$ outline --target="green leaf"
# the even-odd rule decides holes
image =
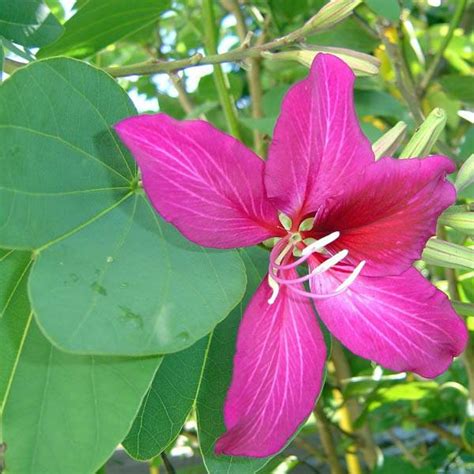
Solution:
[[[39,248],[76,229],[115,205],[128,193],[137,173],[133,161],[112,131],[110,125],[136,112],[127,94],[108,75],[79,61],[68,59],[52,59],[34,63],[19,70],[0,86],[0,169],[0,246],[9,248],[32,249]]]
[[[357,90],[355,93],[355,102],[356,110],[359,116],[374,116],[389,117],[398,119],[403,118],[406,114],[405,110],[399,101],[397,100],[391,95],[385,92],[372,90]]]
[[[474,250],[463,246],[448,242],[436,238],[432,238],[428,241],[423,253],[422,258],[426,263],[443,267],[451,268],[466,269],[470,270],[474,269]]]
[[[3,440],[8,446],[5,455],[5,463],[9,472],[26,474],[59,473],[90,474],[103,465],[127,433],[162,358],[111,358],[92,356],[79,356],[63,353],[53,347],[41,333],[34,321],[28,331],[18,363],[7,403],[2,418]]]
[[[267,271],[268,259],[268,252],[256,247],[240,251],[247,270],[247,277],[248,281],[247,290],[243,301],[229,316],[226,320],[216,327],[212,336],[203,372],[201,385],[196,403],[200,446],[204,462],[209,472],[216,474],[224,473],[229,474],[252,474],[265,465],[269,458],[257,459],[238,457],[233,457],[214,454],[214,445],[219,436],[224,433],[223,409],[225,397],[231,380],[234,354],[238,327],[247,304]]]
[[[27,276],[27,271],[31,263],[31,252],[21,252],[0,250],[0,339],[1,343],[0,350],[1,369],[0,374],[0,416],[4,408],[24,339],[24,335],[31,318],[31,311],[26,290]]]
[[[0,37],[0,83],[1,83],[3,79],[4,61],[5,54],[4,50],[3,43],[2,39]]]
[[[30,280],[30,297],[40,325],[57,346],[69,351],[80,353],[124,355],[141,355],[174,352],[184,349],[210,332],[233,308],[241,298],[245,287],[244,269],[237,252],[212,250],[197,246],[185,239],[174,227],[160,219],[142,194],[134,194],[113,210],[80,231],[41,252],[35,262]]]
[[[40,50],[38,54],[39,58],[58,55],[66,55],[80,58],[84,58],[92,55],[109,45],[146,27],[156,22],[163,11],[170,7],[170,0],[121,0],[89,0],[76,14],[65,23],[65,33],[59,40],[47,47]]]
[[[14,42],[27,47],[42,47],[56,40],[63,33],[63,28],[42,0],[0,0],[0,35]]]
[[[163,361],[144,400],[142,405],[129,433],[123,443],[124,447],[131,456],[140,460],[146,460],[157,456],[168,447],[179,434],[186,419],[194,404],[202,373],[202,367],[209,341],[209,337],[205,337],[189,348],[183,351],[165,356]]]
[[[365,0],[365,2],[376,14],[394,22],[398,21],[400,16],[401,11],[400,6],[398,0]]]
[[[213,329],[241,299],[245,285],[245,272],[237,251],[208,251],[189,242],[155,214],[137,187],[137,177],[133,161],[111,130],[110,125],[135,112],[126,94],[108,75],[76,60],[52,59],[37,62],[15,73],[0,87],[0,166],[0,242],[6,247],[35,249],[36,257],[29,284],[31,301],[39,323],[49,339],[60,348],[83,354],[138,355],[174,352],[188,347]]]
[[[472,86],[472,76],[449,75],[445,75],[447,76],[442,76],[439,80],[444,90],[451,96],[461,101],[470,105],[474,104],[474,89]]]

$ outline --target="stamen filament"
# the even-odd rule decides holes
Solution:
[[[336,288],[335,292],[341,291],[345,291],[355,280],[359,275],[366,263],[365,259],[364,261],[363,259],[356,267],[346,280]]]
[[[303,256],[308,256],[313,253],[322,249],[339,238],[341,232],[336,231],[314,242],[301,251]]]

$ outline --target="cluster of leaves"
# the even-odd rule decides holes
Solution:
[[[213,251],[191,244],[152,210],[141,190],[137,167],[110,127],[118,121],[139,111],[163,111],[179,119],[203,117],[225,131],[228,122],[214,85],[211,65],[158,75],[141,75],[115,80],[105,70],[120,77],[120,68],[150,60],[177,61],[206,51],[200,0],[77,0],[69,20],[59,0],[0,0],[0,62],[11,75],[0,87],[0,385],[0,463],[11,473],[91,473],[102,467],[120,442],[132,457],[145,461],[184,444],[196,448],[196,431],[203,463],[192,469],[196,472],[228,473],[287,472],[300,465],[313,470],[324,463],[328,453],[320,454],[315,418],[311,418],[288,449],[272,460],[214,456],[213,443],[224,430],[222,407],[230,380],[237,328],[248,299],[266,271],[266,250]],[[348,48],[373,55],[381,61],[380,74],[356,80],[355,102],[365,133],[374,142],[399,121],[406,122],[410,135],[419,125],[400,90],[396,69],[384,40],[398,47],[412,84],[422,84],[438,51],[443,50],[438,66],[425,86],[416,91],[422,114],[440,106],[447,113],[447,123],[439,142],[462,165],[473,149],[474,131],[467,120],[474,103],[472,88],[472,39],[468,35],[474,12],[467,9],[454,27],[449,44],[444,45],[454,11],[467,2],[447,1],[434,8],[424,1],[366,0],[350,18],[330,29],[306,38],[306,44]],[[466,418],[468,375],[459,359],[445,375],[429,383],[406,374],[390,374],[346,352],[347,370],[342,376],[330,368],[321,401],[322,415],[338,445],[336,455],[342,460],[368,431],[386,455],[384,464],[373,472],[432,472],[436,469],[472,466],[473,419]],[[272,60],[270,56],[258,59],[261,111],[253,111],[252,82],[247,61],[228,63],[224,67],[227,93],[235,108],[242,141],[265,152],[285,91],[308,71],[298,62]],[[219,53],[240,46],[243,28],[254,33],[249,43],[262,42],[293,32],[325,4],[325,0],[258,0],[239,3],[225,0],[214,5],[219,31]],[[441,234],[452,243],[435,250],[419,267],[444,291],[454,283],[456,306],[474,327],[472,249],[472,187],[465,186],[456,207],[443,216]],[[344,406],[351,408],[351,420],[344,422]],[[244,23],[234,15],[237,4]],[[467,183],[473,172],[464,167]]]

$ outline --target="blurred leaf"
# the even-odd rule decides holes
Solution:
[[[4,51],[3,42],[1,38],[0,39],[0,83],[1,83],[3,79],[4,61],[4,57],[5,53]]]
[[[402,119],[406,114],[405,110],[399,101],[397,100],[391,95],[385,92],[372,90],[357,90],[355,93],[355,102],[356,110],[359,116],[371,116],[390,117],[396,119]]]
[[[327,32],[319,33],[308,38],[308,42],[317,45],[324,45],[338,47],[343,47],[364,52],[372,52],[379,43],[379,40],[373,36],[364,29],[353,19],[349,18],[342,23],[337,25]]]
[[[72,472],[78,474],[86,474],[94,472],[102,466],[125,436],[146,392],[161,361],[160,357],[136,358],[110,358],[95,356],[78,356],[60,352],[42,334],[36,323],[32,322],[25,339],[13,380],[10,393],[2,418],[3,439],[8,445],[5,456],[5,462],[10,472],[27,474]]]
[[[59,22],[42,0],[0,0],[0,35],[14,42],[22,45],[26,47],[41,47],[53,42],[62,34],[63,28]]]
[[[209,343],[209,337],[205,337],[189,348],[183,351],[165,356],[132,426],[123,444],[128,453],[133,457],[140,460],[146,460],[157,456],[169,446],[179,434],[186,419],[194,404],[201,377],[203,363]]]
[[[440,78],[439,81],[446,92],[453,97],[465,103],[470,105],[474,105],[474,87],[473,80],[472,76],[447,75]]]
[[[422,258],[426,263],[443,267],[452,268],[467,269],[469,270],[474,269],[474,250],[469,248],[448,242],[436,238],[432,238],[428,241],[423,253]]]
[[[380,139],[383,134],[383,133],[380,129],[376,127],[371,123],[363,121],[364,122],[360,122],[360,125],[362,130],[364,134],[369,140],[369,141],[373,143]]]
[[[136,0],[132,3],[128,0],[89,0],[76,14],[64,24],[65,32],[61,38],[49,46],[41,49],[38,53],[38,57],[42,58],[50,56],[65,55],[81,58],[90,56],[101,50],[107,46],[156,22],[163,11],[170,7],[170,0]]]
[[[400,5],[398,0],[365,0],[365,2],[376,14],[385,18],[393,22],[398,21],[401,12]]]
[[[393,474],[397,473],[410,474],[433,474],[432,469],[428,467],[418,468],[417,469],[414,465],[400,457],[392,457],[385,456],[383,462],[382,466],[378,466],[373,472],[373,474]]]
[[[250,129],[253,130],[257,130],[271,137],[273,133],[274,128],[277,117],[271,117],[267,118],[240,118],[240,122]]]

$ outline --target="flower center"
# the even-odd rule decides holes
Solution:
[[[305,291],[300,288],[301,284],[305,282],[310,282],[318,276],[332,268],[346,258],[349,253],[346,249],[331,255],[326,247],[338,239],[341,233],[336,231],[306,246],[299,232],[290,233],[278,242],[271,251],[270,258],[268,282],[273,291],[268,303],[273,304],[277,298],[281,285],[285,286],[291,291],[297,294],[313,299],[323,299],[338,295],[346,291],[359,275],[365,265],[366,261],[364,260],[359,263],[342,283],[337,286],[334,290],[323,294]],[[286,270],[294,269],[306,263],[309,258],[316,253],[321,253],[329,257],[304,276],[296,278],[286,278],[284,274]],[[285,259],[294,253],[295,250],[301,250],[301,256],[291,263],[287,264],[284,263]]]

